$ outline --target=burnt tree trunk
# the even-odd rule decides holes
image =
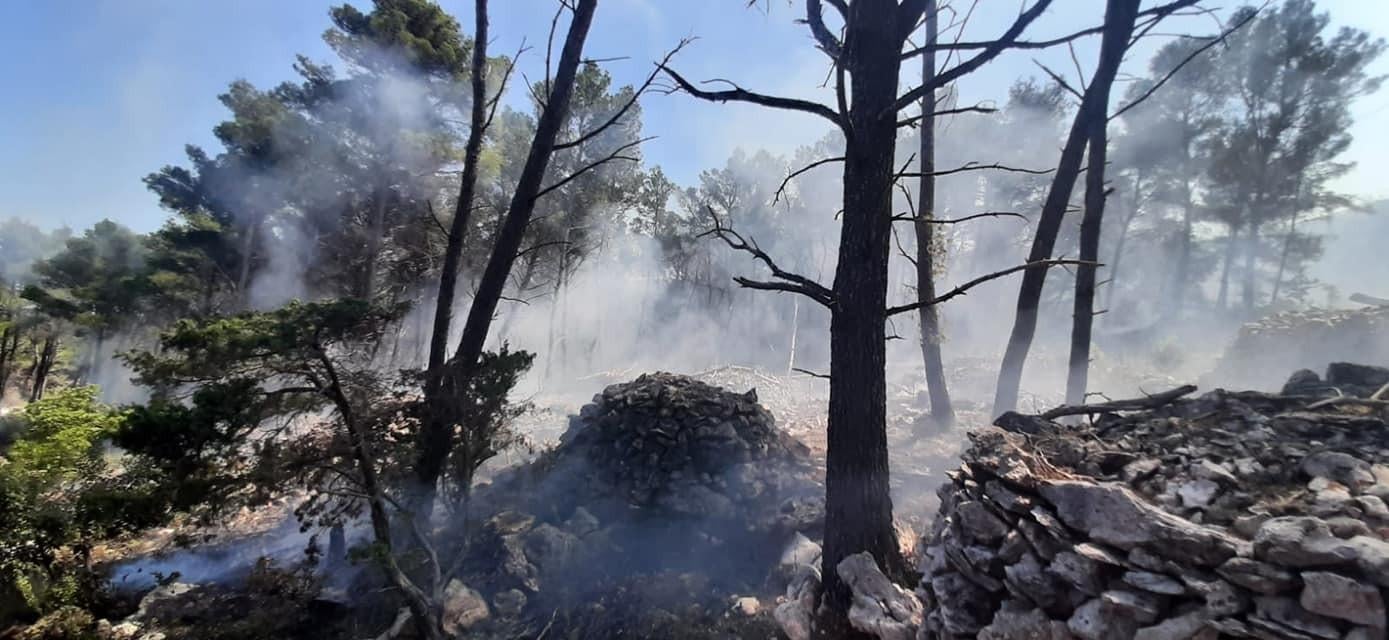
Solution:
[[[1082,264],[1077,267],[1073,312],[1073,319],[1066,391],[1066,403],[1072,405],[1084,404],[1087,390],[1092,328],[1095,315],[1094,304],[1097,273],[1098,267],[1094,264]],[[1107,149],[1106,120],[1100,119],[1091,124],[1088,144],[1088,160],[1083,215],[1080,230],[1079,256],[1082,261],[1097,262],[1106,196],[1104,182]]]
[[[575,79],[597,0],[577,0],[551,90],[539,119],[529,152],[468,314],[460,341],[450,366],[444,368],[440,394],[455,394],[463,389],[483,350],[492,321],[533,212],[560,129],[567,116]],[[431,402],[429,419],[421,430],[417,477],[425,493],[419,508],[422,515],[427,516],[452,444],[452,430],[458,406],[448,400]]]
[[[1140,211],[1141,171],[1134,177],[1133,192],[1130,205],[1122,217],[1115,244],[1108,263],[1109,269],[1108,285],[1104,297],[1104,308],[1109,309],[1114,308],[1118,290],[1120,269],[1128,236],[1134,220]]]
[[[1068,135],[1048,194],[1042,209],[1033,243],[1027,261],[1033,262],[1050,259],[1073,190],[1079,175],[1088,135],[1093,122],[1106,120],[1110,91],[1134,28],[1139,0],[1107,0],[1106,11],[1099,62]],[[1001,366],[994,404],[994,415],[1016,409],[1023,369],[1036,330],[1041,298],[1048,268],[1036,268],[1024,270],[1017,303],[1015,321]]]
[[[477,168],[485,132],[487,105],[486,81],[488,25],[487,0],[475,0],[476,25],[471,65],[471,106],[469,134],[465,145],[464,160],[453,218],[448,231],[431,333],[426,373],[425,395],[426,403],[431,404],[438,394],[443,366],[447,357],[453,307],[462,254],[470,221],[477,182]]]
[[[902,54],[894,0],[858,0],[851,5],[842,63],[853,78],[848,123],[850,141],[846,148],[843,175],[843,218],[833,290],[830,336],[831,370],[827,431],[826,516],[823,563],[824,601],[832,615],[824,621],[828,637],[846,633],[850,593],[835,569],[844,557],[867,550],[890,575],[903,575],[905,567],[894,532],[889,485],[889,465],[885,421],[885,316],[892,217],[892,196],[896,134],[895,102]]]
[[[55,336],[49,335],[45,339],[34,365],[31,380],[31,387],[29,402],[35,402],[43,398],[46,387],[47,380],[55,359],[57,347],[57,341]]]
[[[934,224],[929,221],[935,214],[935,118],[932,114],[936,107],[935,92],[930,90],[922,99],[922,119],[920,125],[920,161],[921,173],[917,214],[920,219],[914,222],[917,247],[916,254],[917,299],[922,305],[918,312],[922,357],[931,410],[931,422],[938,428],[947,428],[953,424],[954,415],[943,366],[939,310],[935,305],[925,303],[936,297],[935,275],[936,259],[934,252]],[[938,43],[938,14],[936,0],[926,0],[925,45],[930,48]],[[930,85],[936,76],[935,51],[923,53],[922,81],[924,85]]]

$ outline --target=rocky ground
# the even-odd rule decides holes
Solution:
[[[941,489],[942,508],[924,545],[924,578],[915,594],[925,612],[918,632],[924,638],[1141,638],[1149,640],[1185,638],[1360,639],[1385,638],[1384,588],[1389,586],[1389,424],[1389,402],[1378,399],[1389,380],[1389,369],[1337,364],[1324,377],[1300,370],[1280,394],[1215,391],[1155,408],[1125,413],[1096,411],[1084,424],[1067,424],[1034,416],[1004,415],[995,427],[974,431],[962,465]]]

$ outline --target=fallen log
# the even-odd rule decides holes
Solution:
[[[1197,390],[1196,385],[1184,385],[1164,392],[1150,395],[1141,398],[1125,399],[1092,404],[1072,405],[1063,405],[1040,414],[1041,419],[1051,420],[1061,417],[1079,415],[1089,415],[1112,412],[1145,410],[1154,409],[1171,403],[1176,400]]]

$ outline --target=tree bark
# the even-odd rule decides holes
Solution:
[[[851,594],[835,570],[842,559],[867,550],[891,577],[904,575],[905,565],[894,534],[885,419],[885,316],[891,229],[896,121],[894,109],[901,58],[895,0],[858,0],[851,5],[842,63],[853,78],[848,119],[851,139],[846,149],[843,176],[843,212],[830,327],[831,372],[828,411],[823,597],[829,615],[823,622],[827,638],[848,635],[847,616]]]
[[[1277,303],[1280,294],[1292,243],[1296,233],[1297,211],[1293,211],[1289,223],[1289,229],[1284,239],[1283,246],[1281,252],[1277,271],[1273,284],[1269,305],[1272,307]]]
[[[1084,404],[1086,398],[1092,329],[1095,315],[1094,302],[1098,266],[1094,264],[1082,264],[1077,267],[1073,312],[1073,319],[1066,393],[1066,403],[1073,405]],[[1088,144],[1088,163],[1086,175],[1085,208],[1081,223],[1079,254],[1082,261],[1097,262],[1106,195],[1104,181],[1107,146],[1107,122],[1102,118],[1091,123]]]
[[[1242,304],[1246,317],[1253,314],[1257,295],[1257,256],[1259,245],[1259,224],[1256,218],[1251,217],[1247,235],[1245,239],[1243,275],[1244,279],[1242,289]]]
[[[1047,197],[1044,204],[1027,262],[1050,259],[1073,190],[1079,175],[1090,125],[1094,120],[1106,120],[1110,90],[1134,29],[1138,0],[1107,0],[1099,62],[1068,135]],[[1024,270],[1018,297],[1015,321],[1001,366],[994,404],[994,415],[1016,409],[1024,364],[1036,331],[1040,302],[1048,268]]]
[[[32,383],[29,401],[35,402],[43,398],[46,388],[46,383],[56,354],[57,342],[55,336],[50,335],[46,337],[39,355],[35,362],[31,383]]]
[[[373,191],[373,209],[368,228],[367,257],[354,292],[357,298],[365,300],[372,298],[376,288],[376,275],[385,232],[385,217],[389,187],[383,186]],[[377,169],[383,174],[385,170]]]
[[[916,256],[917,299],[922,305],[918,312],[922,356],[931,410],[931,420],[938,429],[949,428],[955,420],[943,366],[939,312],[936,305],[924,304],[936,297],[935,277],[934,226],[929,220],[934,217],[935,187],[935,115],[935,91],[930,91],[922,99],[922,119],[920,123],[920,163],[921,173],[917,211],[919,219],[914,222],[917,247]],[[936,0],[926,0],[925,41],[927,47],[935,46],[938,39],[938,14]],[[923,85],[932,83],[936,75],[935,51],[923,53],[922,76]]]
[[[481,355],[495,313],[533,212],[560,129],[566,117],[583,48],[598,0],[577,0],[551,90],[539,119],[529,152],[467,317],[461,339],[450,366],[444,368],[439,393],[455,393],[462,389]],[[431,419],[422,427],[418,454],[417,477],[425,493],[418,508],[427,516],[452,444],[452,430],[455,410],[449,401],[434,401],[430,406]]]
[[[1132,199],[1129,207],[1122,217],[1115,244],[1108,263],[1109,271],[1108,285],[1105,290],[1104,301],[1104,308],[1111,309],[1115,307],[1115,300],[1118,290],[1120,269],[1128,234],[1133,221],[1139,213],[1139,208],[1142,179],[1141,171],[1134,177]]]

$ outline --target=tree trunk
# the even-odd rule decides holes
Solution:
[[[1081,167],[1091,122],[1106,120],[1110,90],[1132,34],[1139,0],[1107,0],[1099,63],[1068,135],[1048,195],[1045,200],[1028,260],[1032,262],[1049,259]],[[1015,321],[1001,366],[994,404],[994,415],[1016,409],[1023,369],[1035,333],[1047,269],[1035,268],[1024,271],[1018,297]]]
[[[1289,223],[1289,229],[1284,239],[1277,270],[1272,289],[1269,305],[1273,307],[1278,301],[1291,247],[1296,233],[1297,211],[1293,211]]]
[[[49,373],[50,373],[56,353],[57,343],[55,336],[50,335],[46,337],[39,355],[35,362],[29,401],[35,402],[43,398]]]
[[[6,327],[4,331],[0,336],[0,399],[3,399],[5,390],[12,372],[13,364],[13,357],[17,348],[17,339],[18,329],[14,326],[12,318],[11,325]]]
[[[531,218],[561,126],[566,118],[582,51],[598,0],[578,0],[564,44],[552,88],[538,122],[532,143],[504,220],[500,226],[492,252],[471,305],[452,367],[444,368],[443,375],[453,380],[441,382],[439,393],[455,393],[462,388],[481,354],[498,304]],[[436,400],[430,403],[430,418],[422,428],[418,451],[417,478],[425,491],[418,509],[427,516],[452,444],[452,429],[457,408]]]
[[[389,187],[380,187],[373,192],[373,210],[369,223],[366,261],[354,291],[354,295],[359,298],[365,300],[372,298],[376,288],[376,275],[385,232],[385,216],[389,191]],[[378,169],[381,173],[385,171]]]
[[[1065,403],[1072,405],[1084,404],[1087,392],[1091,339],[1094,317],[1094,301],[1098,266],[1082,264],[1077,267],[1073,312],[1073,320]],[[1088,163],[1086,175],[1085,206],[1080,229],[1079,257],[1083,261],[1097,262],[1106,195],[1104,183],[1105,166],[1107,151],[1106,119],[1098,119],[1091,123],[1088,144]]]
[[[1251,218],[1247,235],[1245,239],[1243,275],[1244,279],[1242,290],[1242,304],[1246,317],[1251,316],[1254,310],[1257,293],[1257,283],[1256,279],[1257,271],[1257,257],[1259,241],[1259,224],[1256,220]]]
[[[935,91],[929,91],[922,99],[922,119],[920,125],[920,167],[921,173],[917,214],[920,219],[914,222],[917,246],[916,257],[917,300],[922,304],[918,312],[922,357],[934,426],[943,430],[953,425],[954,415],[943,367],[939,311],[935,305],[925,303],[936,297],[935,277],[934,226],[929,220],[934,217],[935,187],[935,118],[932,114],[936,106]],[[936,0],[926,0],[925,41],[928,47],[934,46],[938,39],[938,14]],[[935,52],[923,53],[922,76],[923,85],[932,83],[936,77]]]
[[[1108,263],[1110,273],[1104,297],[1104,309],[1110,309],[1114,308],[1118,287],[1120,270],[1128,233],[1134,220],[1138,214],[1141,188],[1141,172],[1135,175],[1133,186],[1133,195],[1130,206],[1122,217],[1114,248]]]
[[[822,627],[827,638],[848,636],[847,614],[851,595],[835,569],[842,559],[867,550],[890,576],[902,576],[906,569],[894,532],[889,483],[889,465],[885,421],[885,317],[891,230],[896,120],[894,108],[901,59],[895,0],[858,0],[851,5],[842,63],[852,76],[849,121],[851,139],[846,149],[843,176],[843,211],[830,330],[831,371],[827,429],[826,514],[823,562],[823,601],[829,606]]]
[[[1192,237],[1194,209],[1193,195],[1190,180],[1184,180],[1182,219],[1182,229],[1180,233],[1178,257],[1174,269],[1172,284],[1172,306],[1169,313],[1175,318],[1180,318],[1185,300],[1186,292],[1192,285],[1187,283],[1192,250]]]
[[[250,305],[249,296],[249,289],[253,259],[262,218],[259,214],[253,214],[244,231],[244,236],[241,249],[241,262],[237,282],[237,294],[239,302],[239,308],[243,310],[248,309]]]
[[[1232,268],[1237,252],[1240,227],[1236,225],[1229,225],[1229,231],[1227,235],[1226,245],[1216,302],[1217,308],[1223,311],[1228,310],[1229,282]]]

